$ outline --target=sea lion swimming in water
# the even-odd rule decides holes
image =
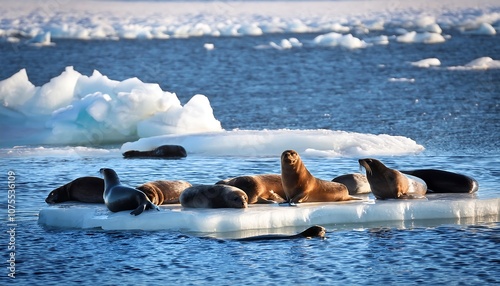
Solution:
[[[281,156],[281,175],[284,192],[285,192],[287,201],[290,204],[305,202],[329,202],[340,201],[357,200],[359,199],[349,195],[347,187],[343,184],[319,179],[313,176],[304,165],[298,153],[293,150],[285,150]]]
[[[250,241],[271,240],[295,239],[298,238],[306,238],[308,239],[317,237],[320,238],[324,238],[326,233],[326,229],[325,228],[321,226],[316,225],[311,227],[300,233],[293,235],[275,234],[263,235],[236,239],[234,240],[241,241]]]
[[[373,194],[377,199],[388,199],[393,198],[398,199],[421,198],[425,197],[427,186],[424,181],[416,177],[405,175],[397,170],[388,168],[381,162],[375,159],[369,158],[364,159],[359,159],[359,164],[366,169],[366,175]]]
[[[152,209],[160,210],[160,208],[151,202],[146,195],[146,194],[139,190],[121,184],[117,174],[114,170],[107,168],[102,168],[100,171],[104,178],[105,187],[103,195],[104,201],[109,210],[113,212],[117,212],[125,210],[134,210],[130,213],[137,216],[145,210]]]
[[[158,158],[175,159],[187,157],[187,153],[184,147],[177,145],[163,145],[149,151],[130,150],[123,153],[124,158]]]

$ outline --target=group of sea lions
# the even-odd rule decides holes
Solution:
[[[225,179],[211,185],[193,185],[185,181],[172,181],[164,180],[148,182],[135,188],[121,184],[115,170],[104,168],[99,171],[104,179],[93,177],[80,177],[52,191],[45,200],[49,204],[71,201],[77,201],[89,203],[105,203],[109,210],[113,212],[132,210],[131,214],[138,215],[149,208],[159,210],[158,205],[179,203],[185,208],[246,208],[248,204],[263,203],[287,203],[291,205],[306,202],[327,202],[359,200],[355,195],[372,192],[376,199],[398,199],[423,198],[428,191],[437,192],[472,193],[477,191],[478,187],[477,181],[465,175],[440,170],[428,169],[401,171],[389,168],[376,159],[360,159],[359,164],[366,169],[366,176],[358,173],[339,176],[330,181],[323,180],[313,176],[307,169],[298,153],[293,150],[285,150],[281,156],[281,174],[270,174],[248,175]]]

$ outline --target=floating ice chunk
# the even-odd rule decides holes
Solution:
[[[292,38],[294,37],[288,39],[288,40],[292,46],[293,47],[301,47],[304,45],[296,38]]]
[[[27,74],[26,69],[21,69],[21,70],[7,79],[0,81],[0,100],[3,106],[21,111],[22,107],[29,99],[33,97],[37,89],[29,80]]]
[[[391,82],[411,82],[411,83],[415,82],[415,79],[411,78],[389,78],[388,81]]]
[[[422,68],[428,68],[432,66],[440,66],[441,64],[440,60],[436,58],[427,58],[429,59],[424,59],[419,61],[413,62],[412,61],[411,65],[416,66]]]
[[[262,29],[256,24],[254,23],[249,25],[245,25],[241,26],[238,30],[238,33],[242,35],[257,36],[259,36],[263,34],[263,33]]]
[[[496,69],[500,69],[500,60],[494,60],[490,57],[481,57],[470,62],[463,66],[458,66],[448,67],[449,70],[479,70]]]
[[[33,38],[28,41],[29,44],[35,46],[41,47],[46,46],[53,46],[56,44],[52,42],[51,41],[51,33],[49,32],[45,32],[47,33],[42,33],[37,35]]]
[[[157,136],[149,138],[142,138],[137,141],[123,144],[121,148],[122,153],[131,150],[137,150],[142,151],[151,150],[162,145],[182,145],[189,154],[201,154],[213,156],[275,156],[287,149],[293,149],[300,153],[304,153],[307,149],[310,154],[320,154],[326,156],[335,156],[359,157],[366,156],[415,154],[423,151],[424,147],[409,138],[398,136],[392,136],[384,134],[377,135],[325,130],[234,130],[195,134]]]
[[[341,25],[343,24],[337,23],[329,23],[331,24],[326,24],[321,26],[321,29],[325,31],[330,31],[340,33],[347,33],[351,31],[350,27],[346,26]]]
[[[430,32],[418,33],[414,31],[413,31],[397,37],[396,36],[396,41],[404,43],[422,43],[429,44],[440,43],[445,42],[445,38],[441,35],[436,33],[428,33]]]
[[[362,40],[366,42],[367,43],[377,45],[387,45],[389,44],[389,40],[388,36],[382,35],[381,36],[366,38]]]
[[[213,43],[205,43],[204,46],[205,49],[208,50],[213,50],[215,47]]]
[[[487,23],[481,23],[479,27],[477,29],[473,30],[462,30],[463,33],[478,35],[496,35],[496,31],[494,27],[491,24]]]
[[[306,33],[311,31],[311,28],[307,25],[303,23],[300,19],[294,19],[291,23],[290,22],[286,28],[287,33],[288,32],[295,33]]]
[[[365,42],[351,35],[352,34],[344,35],[335,32],[331,32],[326,34],[320,35],[314,38],[313,41],[316,45],[320,46],[331,47],[340,46],[345,48],[352,49],[363,48],[367,46]]]

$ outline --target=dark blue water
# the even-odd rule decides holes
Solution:
[[[394,43],[357,50],[305,46],[287,51],[257,50],[254,46],[295,36],[305,43],[316,35],[270,35],[261,37],[223,38],[196,38],[161,41],[94,41],[56,40],[56,47],[37,48],[24,45],[0,44],[0,79],[6,78],[26,67],[31,81],[39,87],[71,65],[82,74],[90,75],[95,68],[115,81],[135,77],[145,82],[159,83],[164,90],[175,92],[184,104],[196,93],[208,95],[216,117],[226,129],[276,129],[280,128],[307,129],[321,128],[379,134],[384,133],[409,137],[426,147],[426,151],[416,156],[387,157],[382,160],[395,168],[427,167],[444,168],[474,176],[480,183],[479,196],[497,197],[500,171],[500,70],[466,71],[448,71],[444,67],[464,64],[483,56],[500,57],[500,37],[463,36],[446,30],[453,37],[444,43],[436,45]],[[118,231],[46,229],[37,224],[37,211],[46,206],[43,200],[50,190],[77,177],[92,174],[102,167],[112,167],[131,185],[154,179],[185,179],[198,183],[211,183],[233,175],[256,173],[279,172],[279,158],[216,158],[199,156],[176,161],[147,160],[143,161],[122,160],[120,154],[84,156],[78,155],[6,155],[4,148],[0,164],[3,175],[10,169],[16,172],[17,197],[16,280],[6,279],[6,262],[0,275],[0,283],[55,285],[74,283],[109,285],[143,285],[155,283],[189,285],[286,285],[337,284],[350,285],[411,284],[492,285],[500,283],[500,226],[497,219],[452,223],[429,222],[403,228],[385,226],[357,229],[336,225],[327,226],[328,240],[269,241],[248,243],[202,238],[196,235],[167,231]],[[355,158],[306,158],[305,163],[317,177],[329,177],[358,170]],[[409,62],[437,56],[442,62],[442,68],[424,69],[412,67]],[[1,229],[2,260],[8,259],[6,226],[3,222]],[[202,45],[212,41],[217,49],[205,52]],[[415,82],[390,82],[389,78],[409,78]],[[7,205],[2,198],[0,205],[4,211]],[[112,149],[120,146],[99,146]]]

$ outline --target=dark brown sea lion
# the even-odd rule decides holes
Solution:
[[[189,187],[182,192],[180,196],[180,202],[183,207],[196,208],[247,208],[248,204],[248,198],[245,192],[240,189],[233,186],[220,184],[218,185],[197,185]]]
[[[263,203],[279,203],[284,202],[285,193],[284,193],[280,174],[261,174],[259,175],[240,176],[219,181],[215,184],[222,184],[234,186],[244,191],[248,195],[248,204]]]
[[[442,170],[432,169],[416,169],[418,170],[404,171],[400,172],[420,178],[426,183],[428,188],[428,192],[433,193],[474,193],[478,191],[478,182],[474,179],[468,176],[460,174]]]
[[[156,205],[169,204],[174,204],[179,203],[179,198],[182,192],[187,188],[191,186],[190,182],[184,181],[180,181],[159,180],[155,181],[148,182],[135,188],[145,193],[152,203]]]
[[[77,201],[87,203],[104,203],[103,195],[104,189],[104,180],[100,178],[96,177],[80,177],[62,186],[51,191],[45,200],[47,204],[52,204],[64,202],[69,201]]]
[[[141,151],[133,150],[127,151],[122,154],[125,158],[167,158],[176,159],[186,157],[187,153],[184,147],[177,145],[163,145],[149,151]]]
[[[425,197],[427,187],[424,181],[416,177],[405,175],[397,170],[388,168],[381,162],[375,159],[368,158],[364,159],[360,159],[359,164],[366,169],[366,175],[373,194],[377,199],[386,199],[393,198],[398,199],[421,198]]]
[[[281,156],[281,174],[284,191],[286,195],[287,202],[291,204],[305,202],[323,202],[344,201],[357,199],[349,195],[347,187],[343,184],[319,179],[313,176],[304,165],[298,153],[293,150],[285,150]]]
[[[102,168],[100,171],[104,178],[104,184],[105,186],[103,195],[104,201],[109,210],[113,212],[117,212],[127,210],[133,210],[130,214],[137,215],[141,214],[144,210],[153,209],[160,210],[160,208],[151,202],[146,195],[142,191],[121,184],[117,174],[114,170],[107,168]]]
[[[371,192],[370,186],[368,180],[365,175],[358,173],[354,173],[350,174],[347,174],[336,177],[331,181],[335,182],[340,183],[345,185],[348,189],[350,195],[365,194],[367,194]]]
[[[311,227],[300,233],[293,235],[273,234],[248,237],[237,239],[235,240],[242,241],[250,241],[271,240],[294,239],[299,238],[306,238],[308,239],[317,237],[320,238],[324,238],[326,233],[326,229],[325,228],[321,226],[316,225]]]

